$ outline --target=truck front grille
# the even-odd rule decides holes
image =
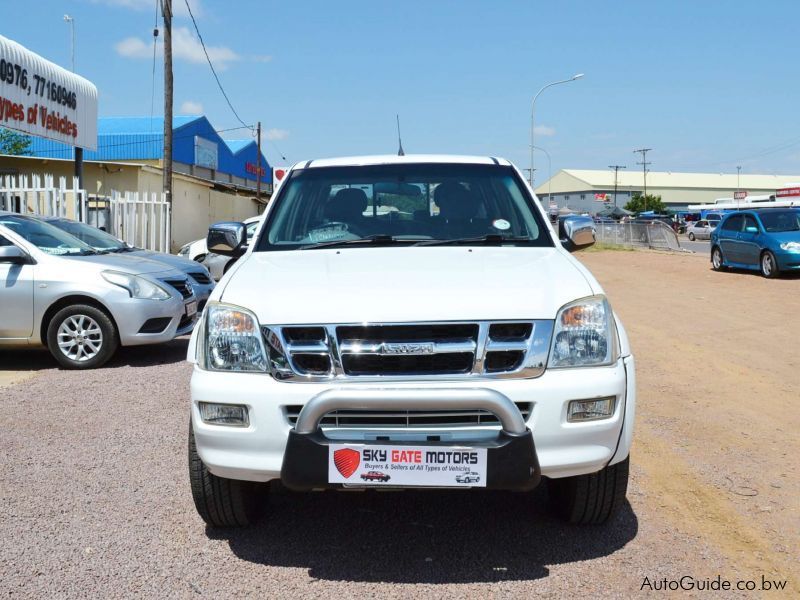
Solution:
[[[292,381],[319,381],[335,379],[374,380],[483,377],[488,378],[527,378],[540,376],[545,369],[553,325],[551,320],[536,321],[360,324],[317,324],[297,326],[269,326],[262,329],[269,354],[271,370],[276,379]]]
[[[321,426],[334,427],[374,428],[395,427],[407,428],[412,427],[467,427],[491,425],[501,425],[495,414],[482,410],[401,411],[379,411],[337,410],[327,414],[321,421]],[[303,405],[289,405],[284,407],[284,414],[289,424],[294,427]],[[515,403],[525,421],[529,420],[532,410],[532,403]]]

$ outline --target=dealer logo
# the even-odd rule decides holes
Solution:
[[[348,478],[356,471],[360,463],[360,452],[357,450],[349,448],[335,450],[333,458],[336,468],[343,477]]]

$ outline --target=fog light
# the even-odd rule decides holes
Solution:
[[[204,423],[215,425],[223,425],[241,427],[245,427],[249,426],[249,420],[247,407],[242,405],[209,403],[203,402],[199,402],[199,410],[201,418]]]
[[[614,413],[615,397],[609,397],[593,400],[579,400],[569,401],[567,417],[568,422],[573,422],[594,420],[608,418]]]

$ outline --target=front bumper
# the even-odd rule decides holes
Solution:
[[[628,456],[632,438],[635,407],[634,358],[630,355],[611,366],[579,369],[550,369],[536,379],[485,380],[396,383],[391,388],[410,390],[424,385],[426,389],[470,390],[477,386],[499,392],[513,402],[532,403],[531,415],[525,424],[532,434],[541,475],[548,477],[563,477],[595,472]],[[255,481],[280,479],[292,427],[286,416],[286,406],[304,405],[316,395],[337,387],[324,383],[280,383],[267,374],[210,372],[195,367],[191,382],[192,424],[200,457],[212,473],[221,477]],[[324,436],[330,440],[373,442],[379,438],[399,442],[429,443],[430,436],[438,436],[442,443],[453,445],[487,443],[498,436],[499,426],[441,427],[416,428],[323,428]],[[200,419],[198,402],[242,404],[248,407],[250,425],[240,428],[210,425]],[[567,421],[567,407],[570,401],[606,397],[616,398],[613,416],[601,420],[573,423]],[[380,392],[389,384],[349,383],[348,387]]]
[[[172,297],[167,300],[151,300],[128,298],[108,304],[118,328],[121,346],[128,346],[163,343],[170,341],[179,335],[191,332],[197,320],[197,314],[190,319],[186,318],[186,301],[178,297]],[[156,333],[140,333],[141,329],[149,320],[170,318],[169,324],[162,330]],[[193,296],[190,300],[195,301]]]
[[[777,252],[775,255],[778,269],[781,271],[800,271],[800,253],[796,252]]]

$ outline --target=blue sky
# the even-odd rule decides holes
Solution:
[[[604,168],[614,163],[636,168],[633,148],[651,147],[652,170],[734,172],[738,163],[744,172],[800,174],[800,128],[798,122],[800,51],[800,2],[793,0],[733,1],[567,1],[530,2],[454,0],[351,1],[191,0],[200,30],[234,106],[247,124],[260,120],[272,139],[264,149],[271,163],[281,164],[276,147],[292,162],[311,157],[396,152],[395,113],[400,113],[405,151],[502,155],[527,168],[531,97],[542,85],[583,71],[583,80],[547,89],[537,101],[537,144],[551,152],[553,168]],[[34,3],[4,2],[1,33],[58,63],[69,67],[69,28],[61,19],[65,12],[75,17],[77,37],[77,71],[99,86],[101,116],[151,114],[152,35],[156,0],[38,0]],[[218,90],[199,47],[182,0],[175,0],[175,114],[202,110],[218,130],[238,125]],[[161,113],[162,73],[158,62],[156,78],[156,114]],[[547,159],[537,155],[537,182],[546,180]]]

